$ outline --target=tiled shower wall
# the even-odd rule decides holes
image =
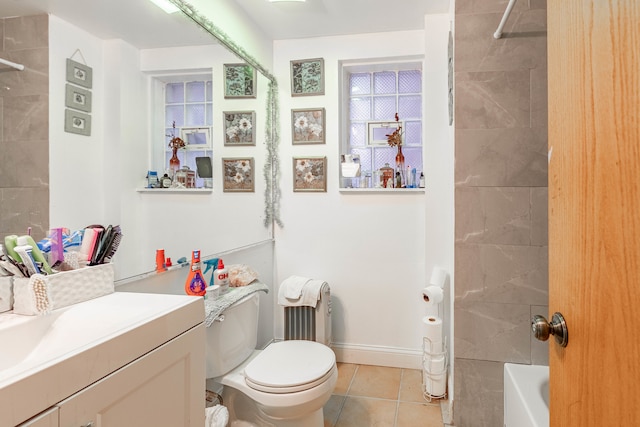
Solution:
[[[507,5],[508,0],[456,0],[455,21],[455,170],[456,188],[455,201],[456,221],[455,278],[455,425],[462,427],[495,427],[503,425],[503,363],[508,362],[528,364],[548,364],[547,344],[532,340],[530,330],[530,319],[533,314],[547,314],[548,295],[547,200],[547,109],[546,0],[518,0],[507,24],[503,38],[497,41],[493,36]]]
[[[0,58],[25,65],[25,71],[19,71],[4,65],[0,65],[0,237],[10,234],[25,234],[30,225],[33,229],[33,235],[38,239],[44,237],[49,225],[49,106],[48,15],[0,19]]]

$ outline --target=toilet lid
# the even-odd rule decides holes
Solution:
[[[313,341],[291,340],[271,344],[266,348],[247,365],[244,370],[246,383],[252,388],[262,391],[274,393],[289,393],[309,389],[323,382],[330,376],[335,363],[335,355],[329,347]]]

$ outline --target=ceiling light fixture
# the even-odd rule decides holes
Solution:
[[[174,13],[179,11],[179,8],[168,0],[149,0],[168,14]]]

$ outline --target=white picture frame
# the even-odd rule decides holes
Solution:
[[[387,136],[391,134],[400,126],[404,129],[404,121],[372,121],[367,123],[367,144],[371,146],[388,146],[388,141]]]

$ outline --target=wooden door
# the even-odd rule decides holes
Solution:
[[[550,395],[551,427],[577,427],[640,426],[640,65],[640,0],[548,0],[549,147],[551,151],[549,169],[549,212],[550,314],[557,311],[565,316],[569,332],[568,346],[563,350],[552,339],[550,343]]]

